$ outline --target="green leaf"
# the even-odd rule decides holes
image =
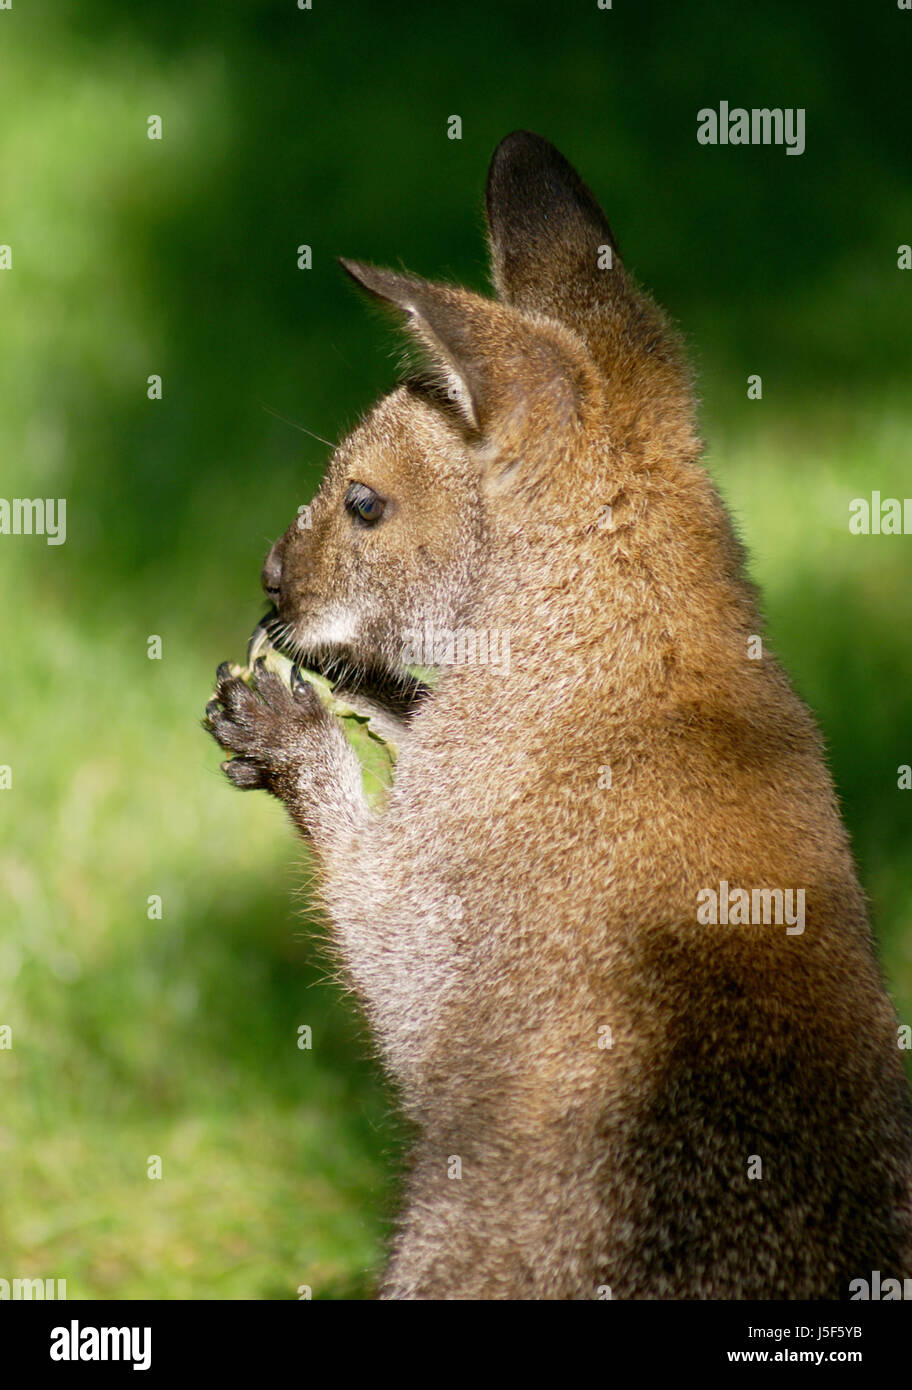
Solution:
[[[422,666],[410,666],[406,668],[409,675],[415,680],[433,690],[439,682],[442,674],[441,670],[436,667]]]
[[[345,700],[334,695],[332,682],[319,673],[298,666],[297,677],[312,686],[323,704],[340,723],[346,738],[360,762],[365,796],[371,807],[382,804],[393,782],[398,750],[393,742],[383,738],[372,726],[369,717],[359,713]],[[290,689],[295,663],[271,646],[260,645],[257,659],[262,661],[266,669],[280,677]],[[255,688],[255,669],[251,666],[232,665],[232,673]]]

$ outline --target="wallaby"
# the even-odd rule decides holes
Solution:
[[[336,670],[399,731],[397,778],[381,809],[365,801],[357,758],[309,684],[289,685],[260,667],[255,690],[221,666],[206,724],[233,758],[223,765],[233,784],[276,794],[312,848],[334,943],[416,1131],[403,1213],[380,1295],[387,1298],[842,1298],[855,1278],[912,1275],[912,1119],[894,1012],[883,985],[862,895],[816,725],[768,649],[741,548],[715,489],[700,466],[691,381],[665,318],[624,269],[609,224],[593,195],[551,143],[519,131],[498,146],[488,175],[487,214],[497,299],[344,260],[351,277],[403,316],[429,365],[397,386],[336,450],[312,507],[270,550],[263,572],[276,642],[305,666]],[[405,676],[417,644],[441,677],[432,689]]]

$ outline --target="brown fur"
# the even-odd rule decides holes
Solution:
[[[293,524],[266,564],[284,630],[303,657],[342,653],[353,666],[402,672],[403,631],[424,626],[509,632],[510,674],[483,664],[453,666],[407,721],[395,788],[381,814],[367,809],[351,750],[315,701],[264,676],[259,699],[224,674],[212,721],[236,783],[275,791],[314,847],[336,946],[418,1133],[403,1216],[384,1286],[385,1297],[594,1298],[606,1284],[615,1297],[844,1298],[851,1278],[910,1274],[912,1126],[892,1007],[881,984],[860,889],[815,724],[770,653],[748,660],[748,639],[763,629],[730,522],[700,465],[688,377],[663,317],[623,271],[605,216],[571,167],[540,137],[517,132],[496,150],[487,191],[497,301],[349,262],[350,273],[405,316],[436,371],[436,384],[399,386],[336,451],[307,531]],[[696,894],[723,881],[742,887],[806,888],[806,927],[699,925]],[[390,501],[378,526],[356,527],[342,504],[348,483],[362,482]],[[597,269],[599,246],[614,246],[614,269]],[[762,1158],[762,1178],[748,1178],[750,1156]]]

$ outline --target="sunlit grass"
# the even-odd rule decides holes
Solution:
[[[299,1282],[320,1293],[368,1290],[388,1203],[389,1106],[365,1060],[368,1048],[334,993],[314,984],[325,973],[295,916],[301,857],[277,805],[234,794],[217,772],[218,757],[196,722],[207,692],[208,663],[177,643],[160,663],[138,657],[90,626],[65,633],[49,615],[37,626],[22,615],[12,633],[19,666],[33,677],[8,688],[5,757],[13,768],[13,788],[4,794],[7,829],[0,863],[5,928],[0,949],[0,1020],[13,1028],[13,1051],[1,1053],[4,1104],[0,1118],[5,1264],[17,1271],[67,1277],[70,1296],[294,1297]],[[298,1027],[313,1028],[313,1050],[297,1048]],[[162,1158],[162,1179],[146,1177],[151,1155]],[[162,898],[162,919],[148,913],[151,894]]]
[[[325,1294],[368,1291],[390,1202],[392,1131],[387,1100],[364,1060],[368,1048],[341,997],[315,988],[315,950],[295,915],[302,857],[278,807],[260,796],[239,797],[219,778],[217,753],[196,725],[217,657],[238,653],[245,628],[239,621],[235,645],[171,624],[160,663],[146,659],[145,634],[126,624],[109,632],[49,587],[38,609],[22,606],[6,620],[18,676],[6,684],[5,760],[14,767],[14,788],[3,795],[8,829],[0,862],[5,912],[0,957],[0,1015],[13,1026],[14,1051],[2,1054],[4,1106],[0,1123],[7,1265],[20,1272],[68,1277],[71,1296],[294,1297],[298,1282]],[[912,894],[906,860],[909,814],[894,768],[911,755],[902,742],[910,610],[900,539],[849,537],[846,502],[862,487],[895,484],[894,451],[912,442],[912,423],[893,419],[880,444],[761,429],[730,431],[710,460],[738,514],[766,600],[772,641],[822,720],[876,917],[886,970],[905,1018],[912,1016]],[[5,553],[4,581],[45,563],[44,556]],[[307,1021],[316,1029],[313,1052],[296,1049],[297,1026]],[[146,1177],[147,1158],[158,1153],[164,1162],[161,1181]],[[151,893],[163,898],[162,920],[146,916]]]

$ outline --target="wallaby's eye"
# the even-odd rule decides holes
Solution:
[[[376,524],[383,515],[386,505],[385,499],[364,484],[353,483],[348,486],[345,496],[345,507],[352,517],[363,524],[368,526]]]

